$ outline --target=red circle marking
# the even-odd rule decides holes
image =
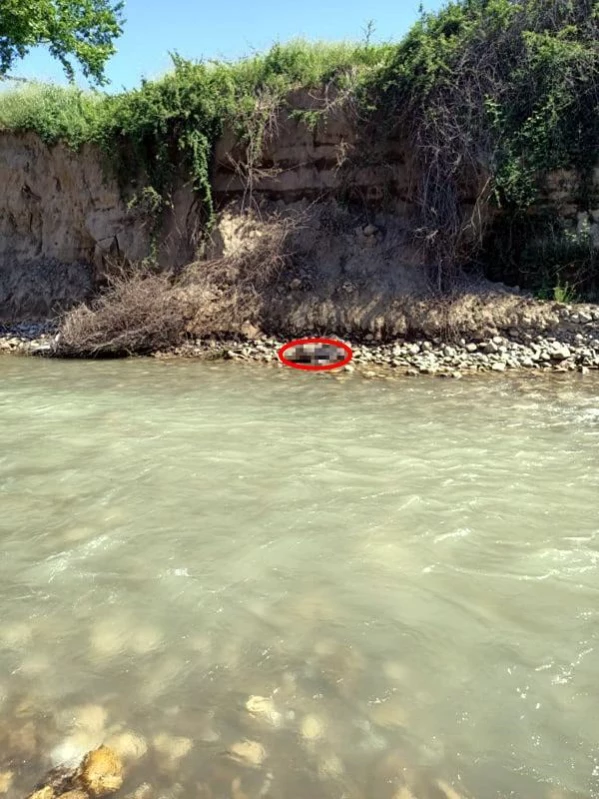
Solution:
[[[335,369],[339,368],[349,363],[352,359],[353,353],[350,347],[346,344],[336,339],[324,338],[305,338],[293,340],[280,348],[277,352],[279,359],[283,364],[292,368],[311,371],[319,371]],[[317,364],[301,364],[293,362],[286,358],[284,353],[289,349],[296,346],[305,344],[328,344],[342,349],[346,352],[346,356],[342,361],[338,361],[328,364],[321,365]]]

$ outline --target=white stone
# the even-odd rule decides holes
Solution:
[[[136,761],[144,757],[147,752],[148,747],[146,741],[142,736],[130,731],[128,731],[109,737],[106,741],[106,745],[119,755],[124,761]]]
[[[163,755],[172,760],[176,760],[180,759],[189,753],[193,747],[193,743],[191,739],[183,737],[177,737],[164,733],[157,736],[153,739],[153,746],[159,754]]]
[[[313,715],[308,715],[302,720],[301,729],[301,734],[304,739],[309,740],[316,740],[322,738],[325,732],[325,724],[321,719]]]
[[[260,767],[266,758],[266,749],[258,742],[250,740],[243,740],[232,745],[228,751],[228,753],[232,758],[241,763],[253,767]]]
[[[0,794],[4,794],[8,793],[12,785],[14,774],[10,771],[4,771],[0,773]]]
[[[245,706],[247,711],[253,716],[270,724],[275,727],[280,726],[282,718],[281,714],[277,711],[274,703],[272,699],[265,697],[253,695],[249,697]]]
[[[333,778],[341,776],[344,772],[344,768],[343,763],[339,757],[334,754],[330,754],[321,759],[318,765],[318,771],[321,778]]]

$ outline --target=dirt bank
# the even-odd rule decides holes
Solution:
[[[370,378],[381,374],[401,376],[433,375],[457,378],[470,374],[489,372],[496,373],[518,370],[539,373],[549,372],[586,374],[599,370],[599,306],[550,303],[536,303],[529,301],[528,308],[536,312],[536,325],[527,329],[515,327],[501,334],[462,336],[449,342],[438,336],[416,336],[377,342],[371,333],[358,341],[341,338],[352,347],[353,362],[341,368],[343,372],[358,372]],[[245,336],[201,339],[189,338],[178,346],[152,352],[156,358],[186,357],[206,360],[225,359],[259,363],[282,367],[277,354],[287,339],[265,334],[247,322]],[[12,327],[0,327],[0,353],[46,356],[55,356],[61,352],[55,327],[39,325],[20,325]],[[475,308],[477,301],[490,313],[493,302],[471,296],[463,298],[463,302]],[[340,338],[333,330],[328,332],[329,337]],[[547,328],[543,333],[537,328],[544,323]],[[497,308],[501,309],[501,300],[496,298]],[[504,304],[511,298],[507,295]]]

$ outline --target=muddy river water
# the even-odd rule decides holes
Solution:
[[[251,799],[424,799],[438,797],[597,797],[599,791],[599,381],[587,377],[366,380],[355,374],[339,377],[265,367],[147,360],[86,363],[0,357],[0,790],[10,799],[24,796],[46,770],[108,741],[123,753],[128,774],[119,797],[138,791],[137,796]]]

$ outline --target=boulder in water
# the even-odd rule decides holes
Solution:
[[[49,785],[45,787],[36,791],[27,798],[29,799],[53,799],[55,795],[53,789]]]
[[[106,746],[102,746],[87,754],[79,767],[76,777],[76,784],[80,786],[93,797],[99,797],[108,795],[120,789],[123,782],[123,765],[121,760],[115,752]]]
[[[253,767],[257,767],[261,766],[266,757],[266,751],[263,746],[259,742],[248,740],[243,740],[232,745],[228,751],[229,756],[241,764]]]
[[[106,745],[125,761],[137,761],[146,755],[148,747],[145,738],[130,731],[126,731],[121,733],[115,734],[106,741]]]
[[[10,771],[0,772],[0,794],[4,794],[8,793],[11,787],[13,780],[14,774]]]

